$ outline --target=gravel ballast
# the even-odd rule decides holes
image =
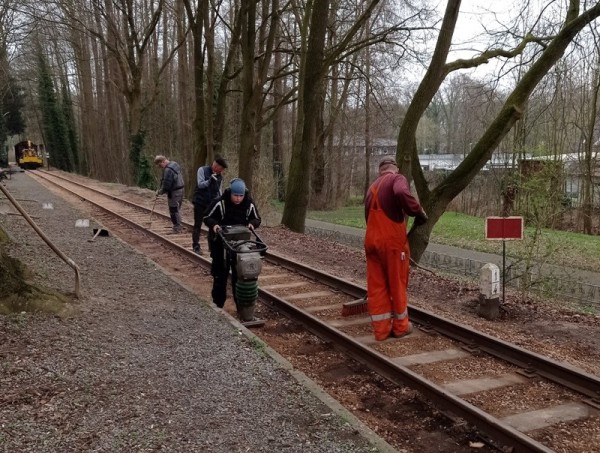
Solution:
[[[367,438],[369,432],[333,405],[327,405],[306,385],[300,384],[268,348],[253,340],[251,334],[164,274],[160,268],[112,235],[90,243],[91,228],[76,228],[76,220],[90,217],[31,180],[26,174],[16,174],[6,185],[52,241],[81,267],[83,297],[73,304],[74,310],[58,315],[24,313],[0,317],[0,451],[78,451],[198,451],[221,452],[240,451],[365,452],[385,449],[385,444]],[[7,252],[29,266],[38,282],[65,293],[73,290],[74,272],[52,252],[21,217],[6,214],[14,211],[3,196],[0,200],[0,222],[12,239]],[[52,203],[53,209],[42,209],[43,203]]]

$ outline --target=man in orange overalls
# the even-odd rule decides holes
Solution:
[[[365,199],[365,217],[367,225],[365,240],[365,250],[367,261],[368,312],[371,317],[375,339],[381,342],[390,336],[399,337],[409,334],[412,330],[412,324],[408,321],[407,302],[407,292],[410,252],[407,237],[405,216],[414,216],[416,224],[423,224],[427,219],[427,215],[411,193],[409,184],[406,178],[398,172],[398,167],[394,159],[386,158],[379,164],[379,178],[370,186]]]

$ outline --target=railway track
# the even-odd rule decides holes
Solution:
[[[364,313],[349,317],[340,316],[342,304],[363,297],[367,291],[364,287],[316,270],[269,250],[259,281],[260,301],[282,313],[392,382],[407,385],[419,391],[437,407],[468,421],[497,443],[511,447],[513,451],[551,452],[555,448],[540,441],[548,430],[565,429],[583,436],[600,432],[600,378],[446,319],[425,310],[409,307],[411,320],[419,327],[414,334],[404,338],[375,343],[372,339],[369,319]],[[37,171],[31,175],[72,193],[92,204],[102,216],[116,216],[118,221],[142,232],[180,255],[185,263],[182,268],[193,266],[209,267],[210,261],[190,251],[190,233],[170,234],[171,226],[169,217],[155,211],[150,222],[150,207],[136,204],[53,173]],[[597,451],[591,444],[589,451]]]

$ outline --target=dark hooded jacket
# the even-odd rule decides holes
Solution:
[[[204,223],[209,229],[210,233],[212,233],[214,225],[218,224],[222,226],[237,225],[241,225],[246,226],[250,224],[255,228],[259,227],[261,223],[261,219],[254,203],[247,189],[244,198],[240,204],[236,205],[231,200],[231,189],[226,189],[221,197],[213,201],[207,210],[207,214],[204,218]]]
[[[160,188],[158,194],[162,194],[167,193],[170,197],[170,193],[184,188],[184,182],[183,177],[180,165],[176,162],[172,161],[163,169],[163,175]]]

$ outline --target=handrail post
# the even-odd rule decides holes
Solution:
[[[20,205],[17,201],[1,183],[0,185],[0,189],[8,199],[23,216],[32,227],[53,251],[75,271],[75,297],[79,299],[81,297],[80,290],[80,270],[76,263],[55,246]]]

